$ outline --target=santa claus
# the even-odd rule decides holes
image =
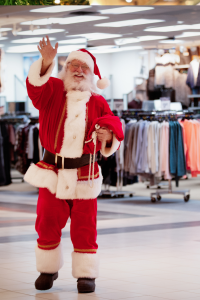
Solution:
[[[53,49],[48,37],[40,41],[38,48],[41,54],[41,58],[32,64],[26,81],[28,94],[34,106],[39,110],[40,136],[41,143],[45,150],[43,160],[30,166],[24,178],[29,183],[39,188],[39,194],[37,208],[36,230],[39,236],[35,250],[37,270],[41,273],[35,283],[36,290],[49,290],[53,285],[53,281],[58,278],[58,271],[63,265],[63,252],[61,242],[61,231],[65,226],[69,217],[71,218],[70,233],[74,249],[72,253],[72,274],[77,280],[78,293],[94,292],[95,288],[95,280],[98,276],[99,268],[96,222],[97,210],[97,197],[101,190],[102,179],[101,170],[96,161],[95,155],[98,150],[107,157],[114,153],[120,146],[120,141],[124,138],[119,118],[114,116],[104,98],[96,93],[96,87],[94,81],[94,74],[100,76],[96,86],[102,89],[108,86],[109,82],[106,78],[102,79],[94,56],[85,49],[71,52],[67,58],[62,70],[58,75],[58,78],[50,77],[55,64],[54,60],[58,47],[57,43]]]

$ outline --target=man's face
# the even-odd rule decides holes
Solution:
[[[87,64],[75,59],[74,61],[73,59],[69,65],[69,69],[71,72],[75,82],[80,82],[85,79],[90,72],[91,72]]]

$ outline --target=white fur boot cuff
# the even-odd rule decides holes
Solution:
[[[62,267],[64,263],[63,256],[62,246],[60,243],[59,246],[57,248],[50,250],[44,250],[39,248],[38,245],[37,245],[35,249],[36,259],[36,263],[37,271],[41,273],[46,273],[53,274],[57,272]]]
[[[72,252],[72,276],[75,278],[97,278],[99,274],[99,259],[98,254],[94,253],[92,254],[84,253]]]

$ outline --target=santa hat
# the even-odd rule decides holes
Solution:
[[[109,79],[105,78],[101,78],[100,72],[96,62],[96,58],[88,51],[85,49],[80,49],[76,51],[72,51],[67,58],[66,63],[70,62],[75,59],[79,60],[87,64],[92,72],[99,77],[99,80],[97,82],[97,87],[100,89],[104,89],[110,85],[110,83]]]

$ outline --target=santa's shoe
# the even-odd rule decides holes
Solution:
[[[41,273],[40,275],[35,282],[35,288],[38,290],[46,290],[50,289],[53,285],[53,281],[57,279],[58,277],[58,272],[57,272],[53,274]]]
[[[90,293],[95,291],[95,279],[85,278],[79,278],[77,281],[77,285],[78,293]]]

